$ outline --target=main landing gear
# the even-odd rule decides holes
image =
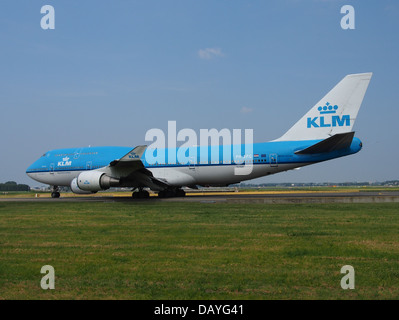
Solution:
[[[161,198],[179,197],[183,197],[186,195],[185,191],[179,188],[175,189],[167,189],[163,190],[158,193],[158,197]]]
[[[139,188],[139,190],[135,192],[134,191],[132,195],[133,199],[146,199],[150,197],[149,192],[145,190],[144,190],[141,188]]]
[[[181,197],[183,197],[186,195],[185,191],[180,188],[175,188],[173,189],[166,189],[159,192],[158,193],[158,197],[161,198]],[[146,199],[150,197],[149,192],[140,188],[139,187],[138,191],[133,192],[132,197],[135,199]]]
[[[51,197],[54,198],[59,198],[60,196],[59,187],[57,186],[52,186],[51,189],[52,190]]]

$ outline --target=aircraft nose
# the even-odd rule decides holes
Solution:
[[[29,176],[29,173],[33,171],[33,170],[36,166],[37,161],[36,161],[30,165],[26,170],[26,172]]]
[[[36,161],[29,166],[26,170],[26,174],[31,178],[35,180],[35,174],[34,174],[40,166],[39,160]]]
[[[46,183],[46,182],[40,174],[38,176],[38,170],[40,170],[42,166],[40,164],[39,160],[35,162],[32,165],[27,168],[26,172],[27,176],[34,180],[42,183]]]
[[[27,171],[26,172],[27,176],[31,178],[33,178],[33,174],[31,172]]]
[[[28,176],[28,177],[32,178],[32,174],[33,164],[31,165],[26,169],[26,173]]]

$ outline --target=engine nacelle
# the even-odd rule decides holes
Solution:
[[[78,194],[91,194],[96,192],[82,190],[78,187],[77,182],[77,178],[74,178],[72,181],[70,186],[73,193]]]
[[[95,192],[108,189],[114,186],[119,186],[119,180],[108,176],[104,172],[94,171],[87,171],[79,174],[77,178],[77,185],[79,189],[86,191]]]

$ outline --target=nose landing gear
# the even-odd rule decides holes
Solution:
[[[54,198],[59,198],[60,196],[59,187],[57,186],[52,186],[51,189],[52,190],[51,197]]]

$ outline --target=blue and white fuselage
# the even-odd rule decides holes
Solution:
[[[326,154],[296,155],[295,151],[301,150],[320,142],[320,140],[298,141],[288,141],[259,143],[253,144],[253,152],[255,156],[241,164],[236,164],[232,158],[225,160],[221,153],[217,161],[212,161],[210,154],[206,160],[200,158],[200,152],[198,151],[198,158],[194,161],[186,163],[169,163],[167,156],[165,162],[150,164],[145,160],[145,154],[141,159],[145,168],[152,172],[154,177],[167,181],[173,186],[196,185],[227,185],[268,175],[352,154],[357,152],[362,148],[362,143],[358,138],[354,138],[349,148],[335,151]],[[26,172],[32,179],[46,184],[62,186],[69,186],[74,178],[78,177],[81,172],[94,170],[105,169],[113,160],[121,158],[133,149],[131,147],[91,147],[76,149],[60,149],[48,151],[28,168]],[[251,173],[244,177],[234,174],[234,168],[249,164],[253,166]],[[169,150],[167,148],[166,156]]]
[[[222,152],[226,146],[193,146],[187,150],[192,157],[179,163],[178,149],[162,149],[163,158],[159,158],[155,161],[148,161],[149,157],[148,153],[154,151],[143,145],[135,148],[127,147],[94,147],[52,150],[47,152],[27,169],[28,176],[37,181],[54,186],[53,197],[59,196],[57,186],[70,186],[75,193],[89,193],[107,189],[111,187],[127,187],[138,188],[145,198],[148,194],[143,193],[143,188],[149,188],[155,191],[159,191],[161,196],[182,195],[181,187],[214,186],[224,186],[320,162],[353,154],[362,149],[362,142],[354,136],[352,128],[371,77],[371,73],[347,76],[339,83],[279,139],[269,142],[251,144],[251,154],[247,154],[244,144],[237,149],[243,150],[244,160],[238,162],[232,151]],[[237,170],[244,167],[250,168],[243,174],[237,174]],[[230,146],[230,150],[237,150],[236,146]]]

